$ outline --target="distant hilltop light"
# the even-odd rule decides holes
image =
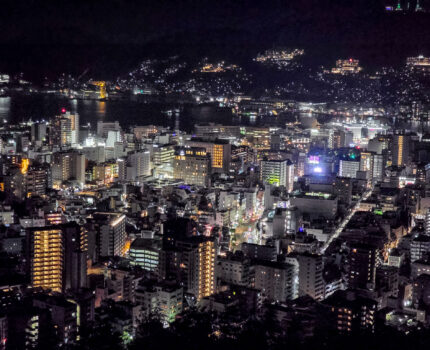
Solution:
[[[335,67],[331,69],[331,73],[334,74],[340,74],[344,75],[349,74],[356,74],[362,71],[362,67],[360,67],[358,59],[348,58],[350,59],[340,59],[336,61],[336,65]]]
[[[419,55],[416,57],[408,57],[406,61],[406,65],[411,71],[425,73],[429,73],[430,71],[430,57],[426,57],[423,55]]]
[[[285,67],[291,64],[292,61],[298,57],[304,55],[304,49],[288,49],[290,50],[285,49],[277,50],[273,49],[271,50],[266,50],[263,54],[259,54],[254,60],[259,63],[273,65],[279,68]]]

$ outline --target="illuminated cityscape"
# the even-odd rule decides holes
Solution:
[[[364,349],[368,348],[421,349],[430,345],[430,63],[430,0],[286,1],[269,0],[258,4],[248,1],[94,1],[68,0],[47,6],[36,1],[4,0],[0,14],[0,248],[0,350],[121,350],[177,348],[182,349]]]

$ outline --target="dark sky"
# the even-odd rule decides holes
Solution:
[[[403,62],[405,54],[427,53],[430,46],[430,18],[428,14],[405,14],[387,15],[382,11],[385,0],[266,0],[262,1],[226,0],[213,1],[201,0],[154,1],[142,0],[58,0],[54,1],[2,0],[0,15],[0,70],[12,72],[22,71],[33,76],[44,75],[53,76],[61,72],[78,73],[89,67],[94,74],[116,74],[131,67],[143,57],[175,54],[244,57],[271,46],[302,46],[315,56],[315,61],[331,60],[338,56],[358,56],[367,65]]]

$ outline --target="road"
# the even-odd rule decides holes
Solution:
[[[333,241],[334,239],[338,238],[341,233],[344,229],[347,224],[348,224],[352,217],[359,208],[362,201],[367,199],[371,194],[373,190],[367,190],[363,195],[357,202],[346,217],[345,217],[337,228],[327,241],[328,242],[325,242],[320,251],[323,254]]]

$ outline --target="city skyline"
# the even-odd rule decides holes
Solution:
[[[407,0],[211,1],[74,1],[50,2],[5,0],[0,11],[0,242],[0,350],[128,350],[169,348],[188,349],[301,349],[426,348],[430,342],[430,4],[430,0]]]

